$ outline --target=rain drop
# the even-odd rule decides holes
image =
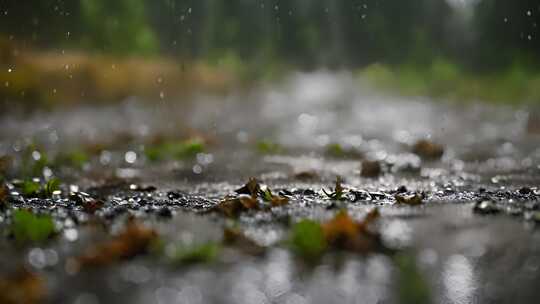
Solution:
[[[137,154],[133,151],[129,151],[125,153],[125,157],[124,157],[126,162],[130,164],[134,164],[137,159]]]

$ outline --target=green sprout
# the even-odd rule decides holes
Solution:
[[[22,192],[25,196],[34,196],[38,195],[41,189],[41,186],[39,182],[28,180],[29,181],[24,181],[21,188]]]
[[[222,247],[218,244],[213,242],[206,243],[189,247],[185,247],[179,246],[172,255],[172,259],[175,264],[182,265],[186,264],[207,263],[214,261],[217,257]]]
[[[326,249],[327,245],[321,225],[319,223],[312,220],[304,219],[297,223],[293,226],[290,238],[290,245],[293,251],[298,255],[310,261],[315,261],[320,258]]]
[[[52,218],[48,215],[37,216],[26,210],[18,210],[13,213],[11,228],[11,231],[15,239],[18,243],[37,242],[42,242],[46,240],[56,232]]]
[[[58,179],[54,178],[47,181],[42,190],[42,193],[44,197],[53,197],[51,196],[55,193],[54,192],[59,190],[60,182]]]
[[[262,189],[260,192],[261,196],[264,201],[271,202],[273,200],[274,196],[271,191],[271,189],[267,187],[264,191]]]
[[[59,189],[60,182],[58,179],[54,178],[48,181],[43,185],[36,181],[30,180],[24,181],[21,186],[21,190],[24,195],[30,197],[51,198],[55,191],[61,190]]]
[[[334,191],[329,193],[323,188],[322,190],[330,199],[339,200],[343,200],[344,198],[344,189],[342,185],[342,180],[340,176],[337,176],[336,179]]]

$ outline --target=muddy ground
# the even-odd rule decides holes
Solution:
[[[7,155],[12,166],[6,172],[7,193],[0,220],[3,233],[0,243],[0,285],[34,297],[15,296],[29,303],[373,303],[534,303],[540,300],[540,188],[540,136],[531,127],[531,108],[437,102],[422,98],[406,99],[390,97],[367,90],[351,74],[320,72],[294,75],[281,83],[223,97],[200,95],[190,102],[177,103],[158,101],[151,107],[133,97],[121,105],[64,109],[30,114],[3,114],[0,123],[0,155]],[[345,211],[355,221],[361,223],[376,207],[380,215],[371,228],[378,241],[360,250],[330,245],[314,260],[295,251],[290,238],[296,224],[306,218],[325,223]],[[20,209],[53,216],[55,234],[39,242],[18,242],[13,235],[13,213]],[[50,195],[29,195],[22,192],[19,180],[30,178],[22,172],[46,156],[50,160],[75,149],[85,157],[42,166],[37,173],[43,180],[58,177],[61,186]],[[225,200],[254,199],[236,192],[252,177],[286,203],[278,204],[256,192],[258,208],[242,207],[231,214],[219,207]],[[190,249],[202,244],[219,244],[220,250],[210,258],[175,261],[169,253],[176,244]],[[203,144],[169,158],[147,153],[151,148],[164,149],[163,142],[197,138]],[[241,236],[223,246],[224,230],[240,231]],[[146,231],[152,240],[159,239],[161,251],[145,245]],[[104,252],[103,261],[85,259],[93,249],[93,257]],[[138,226],[133,235],[126,233],[131,222]],[[342,191],[335,189],[336,177],[340,176]],[[115,246],[132,253],[116,255]],[[123,237],[133,241],[115,243]]]

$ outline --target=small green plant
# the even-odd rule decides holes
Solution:
[[[55,159],[55,163],[57,166],[60,165],[67,165],[72,166],[77,168],[81,168],[87,163],[91,160],[89,154],[84,151],[80,150],[72,150],[72,151],[64,153],[59,154]]]
[[[345,155],[345,151],[343,147],[339,144],[338,143],[335,143],[327,145],[326,149],[326,153],[331,156],[336,157],[342,157]]]
[[[399,303],[406,304],[427,304],[432,303],[430,289],[428,284],[425,278],[420,271],[417,266],[414,256],[403,254],[395,256],[394,262],[398,270],[398,275],[397,290],[399,299]]]
[[[172,256],[173,263],[180,265],[202,263],[208,263],[214,261],[218,255],[222,247],[218,244],[213,242],[206,243],[189,247],[180,246],[176,248],[174,253]]]
[[[269,140],[261,140],[256,143],[256,148],[259,153],[264,154],[277,154],[283,151],[282,147],[278,144]]]
[[[319,223],[312,220],[305,219],[293,225],[290,240],[290,245],[292,250],[299,256],[304,258],[309,261],[315,261],[320,258],[326,249],[327,245],[322,227]]]
[[[203,140],[197,138],[176,142],[167,142],[154,146],[150,146],[145,149],[145,154],[149,161],[159,161],[167,159],[185,159],[195,157],[199,153],[205,152],[205,145]]]
[[[40,183],[35,181],[29,180],[28,181],[24,181],[21,188],[22,192],[25,196],[34,196],[40,193],[41,187]]]
[[[21,186],[21,190],[24,195],[30,197],[35,197],[48,198],[52,197],[53,193],[59,190],[60,182],[58,179],[54,178],[49,180],[43,185],[37,181],[29,180],[23,182]]]
[[[58,179],[54,178],[52,179],[51,179],[43,186],[42,193],[44,197],[52,197],[52,196],[54,192],[59,190],[60,182]]]
[[[55,229],[53,221],[50,216],[46,215],[37,216],[26,210],[18,210],[13,213],[11,228],[11,231],[15,239],[18,243],[37,242],[42,242],[46,240],[55,233]]]
[[[330,199],[339,200],[343,200],[344,198],[344,189],[342,185],[342,180],[340,176],[337,176],[336,179],[334,191],[329,193],[324,189],[322,189],[326,196],[327,195]]]

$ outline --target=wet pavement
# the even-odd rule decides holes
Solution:
[[[534,303],[540,300],[540,262],[540,136],[527,130],[530,109],[488,105],[436,102],[421,98],[394,98],[371,91],[350,73],[321,72],[295,75],[280,83],[219,97],[200,95],[191,102],[175,103],[163,99],[152,104],[132,98],[121,105],[57,110],[45,113],[3,116],[0,120],[0,155],[13,155],[17,166],[22,167],[21,155],[30,142],[36,143],[51,156],[83,145],[97,151],[80,169],[64,165],[44,173],[60,177],[62,192],[46,199],[31,199],[11,189],[8,200],[11,206],[0,214],[1,229],[8,231],[12,210],[24,208],[53,215],[59,236],[46,243],[16,246],[7,235],[0,240],[0,277],[23,267],[44,277],[47,303],[412,303],[403,288],[410,282],[427,285],[427,291],[418,291],[415,303]],[[234,226],[266,250],[264,255],[247,254],[240,247],[221,250],[214,262],[175,266],[159,255],[145,254],[105,266],[73,270],[71,258],[118,233],[130,216],[155,229],[165,243],[199,244],[222,241],[224,227]],[[360,254],[330,250],[315,265],[294,254],[287,242],[293,224],[307,218],[322,222],[330,219],[343,208],[359,222],[376,206],[381,214],[376,226],[386,247],[392,249],[393,254],[377,251]],[[261,183],[288,198],[288,205],[243,212],[234,220],[210,210],[255,176]],[[159,137],[195,137],[205,139],[204,150],[189,158],[151,162],[144,150]],[[72,194],[82,192],[104,203],[91,214],[80,205]],[[337,176],[343,177],[344,199],[330,199],[322,190],[332,189]],[[413,148],[420,139],[443,146],[441,157],[428,148]],[[416,206],[399,202],[397,196],[422,198]],[[412,270],[400,263],[400,258],[414,261]]]

